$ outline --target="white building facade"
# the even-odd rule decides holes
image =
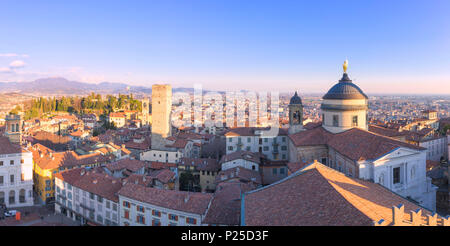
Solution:
[[[32,153],[26,150],[21,153],[8,153],[0,154],[0,204],[5,204],[9,208],[28,206],[32,206],[34,204],[33,193],[33,162]]]

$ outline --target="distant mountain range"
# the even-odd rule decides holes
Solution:
[[[35,95],[84,95],[92,93],[92,92],[102,94],[119,94],[117,93],[126,94],[130,93],[137,94],[151,94],[151,87],[137,86],[132,86],[122,83],[103,82],[96,84],[74,81],[70,81],[64,78],[58,77],[46,78],[40,79],[30,82],[0,82],[0,93],[17,93]],[[173,92],[193,92],[193,88],[173,88]]]

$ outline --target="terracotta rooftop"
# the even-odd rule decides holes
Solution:
[[[193,192],[189,192],[170,190],[166,190],[138,185],[137,184],[127,183],[118,193],[119,195],[157,206],[180,211],[197,214],[205,214],[212,198],[212,194],[206,193]]]
[[[216,172],[220,170],[220,166],[219,162],[215,159],[207,158],[191,158],[183,157],[177,165],[193,166],[198,170],[203,171],[201,170],[208,171],[212,171]]]
[[[236,167],[220,171],[216,177],[215,179],[215,183],[227,182],[231,180],[237,180],[241,182],[247,183],[262,184],[262,178],[260,173],[256,171],[248,169],[241,167]]]
[[[0,155],[11,154],[18,153],[22,153],[23,151],[23,150],[19,145],[13,144],[10,142],[8,138],[4,136],[0,136]]]
[[[55,152],[49,153],[45,151],[41,151],[42,147],[37,148],[31,148],[33,155],[33,162],[37,165],[42,169],[51,169],[63,167],[67,167],[67,168],[98,163],[104,163],[112,160],[114,156],[108,155],[103,155],[100,153],[95,153],[84,155],[78,155],[75,151]]]
[[[261,154],[257,152],[241,151],[236,151],[229,154],[222,156],[220,163],[223,163],[235,160],[241,159],[249,161],[256,163],[261,163],[261,159],[262,155]]]
[[[376,159],[400,147],[403,147],[418,150],[425,150],[425,148],[400,141],[361,129],[357,128],[353,128],[343,132],[335,134],[328,132],[322,127],[318,127],[313,129],[300,132],[289,136],[295,146],[304,146],[325,145],[331,147],[343,155],[351,159],[356,161],[368,159]]]
[[[77,168],[75,169],[69,170],[57,173],[55,177],[64,181],[72,185],[73,186],[100,196],[112,201],[117,202],[119,201],[117,194],[117,192],[121,189],[122,185],[121,180],[108,175],[105,173],[101,172],[101,169],[97,168],[88,171],[84,168]]]
[[[228,182],[224,183],[220,183],[216,188],[213,199],[203,222],[203,223],[213,225],[240,225],[241,199],[241,194],[256,188],[256,186],[250,183],[232,182]]]
[[[122,159],[115,162],[109,163],[105,165],[105,168],[109,169],[111,171],[116,171],[124,169],[131,170],[129,171],[135,172],[142,168],[146,166],[146,163],[143,161],[126,158],[127,159]]]
[[[393,217],[392,207],[403,203],[405,212],[421,209],[422,208],[376,183],[348,177],[337,171],[319,163],[313,163],[282,180],[271,185],[249,192],[245,194],[243,203],[245,214],[243,224],[250,226],[327,226],[369,226],[382,220],[384,225],[392,225]],[[431,215],[430,211],[424,210],[423,215]]]

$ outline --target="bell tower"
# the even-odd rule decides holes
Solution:
[[[290,102],[288,106],[289,110],[289,134],[293,134],[303,130],[303,107],[301,99],[298,95],[296,91],[294,95],[290,100]]]
[[[5,136],[9,139],[11,143],[17,144],[21,144],[22,140],[22,120],[20,115],[11,114],[7,115],[6,114],[5,123],[6,126],[5,131]]]

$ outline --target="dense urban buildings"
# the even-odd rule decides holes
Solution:
[[[231,115],[234,121],[231,125],[208,125],[205,118],[195,118],[186,125],[174,125],[181,117],[173,114],[181,104],[172,101],[172,86],[154,84],[150,101],[147,96],[136,100],[132,95],[106,96],[89,95],[79,111],[59,110],[57,105],[65,102],[68,109],[72,99],[34,100],[35,108],[46,107],[48,112],[42,111],[38,117],[29,117],[32,113],[19,111],[6,115],[1,137],[0,176],[0,201],[7,209],[31,206],[50,207],[70,225],[134,226],[277,225],[349,225],[372,226],[401,225],[449,225],[450,208],[448,174],[448,160],[450,119],[443,110],[445,103],[435,108],[433,103],[408,116],[396,117],[379,117],[379,111],[385,110],[378,98],[369,97],[350,77],[345,63],[343,77],[320,98],[310,99],[296,92],[290,97],[281,96],[279,105],[268,104],[269,111],[279,113],[279,122],[254,119],[250,109],[262,103],[242,96],[237,98],[247,103],[233,105],[223,99],[223,109],[233,109]],[[217,106],[215,101],[202,100],[196,114],[209,112],[209,108]],[[102,108],[93,102],[103,102],[108,105]],[[275,128],[276,135],[268,135]]]

